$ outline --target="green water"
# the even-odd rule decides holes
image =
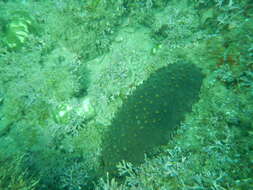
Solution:
[[[251,0],[191,0],[59,0],[0,0],[0,190],[138,190],[253,190],[253,100],[253,4]]]

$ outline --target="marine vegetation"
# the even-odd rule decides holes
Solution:
[[[253,56],[253,0],[72,0],[0,0],[0,190],[236,190],[249,190],[253,189]]]

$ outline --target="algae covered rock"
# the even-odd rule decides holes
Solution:
[[[8,20],[5,26],[3,27],[5,28],[3,37],[4,43],[10,50],[15,50],[19,49],[26,43],[28,39],[31,34],[36,32],[38,25],[36,24],[35,19],[31,16],[25,11],[13,11],[9,16],[7,20]],[[3,12],[3,14],[8,14],[4,12]]]
[[[185,113],[190,112],[193,104],[197,101],[203,77],[203,75],[198,67],[192,64],[186,63],[177,63],[169,65],[158,70],[154,73],[138,87],[129,97],[125,99],[122,106],[115,116],[105,135],[104,135],[102,147],[102,161],[104,166],[104,170],[111,172],[115,171],[116,165],[123,160],[130,162],[136,165],[142,163],[144,160],[145,153],[151,152],[153,148],[165,144],[169,141],[171,134],[178,126],[184,118]]]

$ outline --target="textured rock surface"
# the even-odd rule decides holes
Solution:
[[[155,147],[165,144],[169,141],[170,134],[180,123],[184,118],[185,113],[190,112],[192,106],[197,100],[203,77],[203,75],[200,70],[194,65],[186,63],[178,63],[176,64],[172,64],[158,70],[154,73],[135,90],[132,95],[125,100],[121,108],[115,116],[113,121],[103,139],[102,152],[102,158],[105,170],[110,172],[115,171],[115,166],[120,160],[125,160],[134,164],[140,164],[144,159],[144,154],[151,151]]]

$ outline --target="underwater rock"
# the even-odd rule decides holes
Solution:
[[[116,171],[116,165],[123,160],[130,162],[135,165],[141,164],[144,160],[145,153],[151,152],[153,148],[166,144],[169,140],[172,132],[176,129],[184,118],[185,113],[190,112],[193,104],[197,101],[203,77],[204,77],[199,68],[192,64],[186,63],[178,63],[169,65],[158,70],[154,73],[146,80],[129,96],[125,99],[122,106],[115,116],[105,135],[104,136],[102,144],[102,159],[104,171],[112,173]]]

